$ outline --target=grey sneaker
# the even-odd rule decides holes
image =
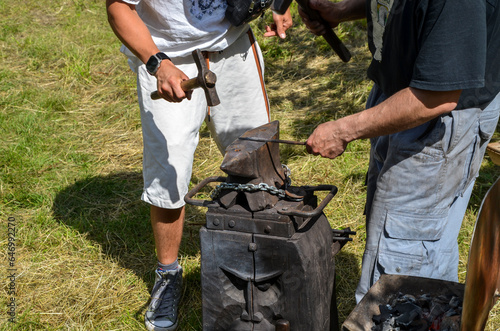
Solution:
[[[151,301],[145,315],[145,324],[148,331],[172,331],[176,330],[178,323],[177,312],[178,314],[178,305],[181,296],[182,282],[182,268],[179,266],[178,270],[164,272],[156,271],[155,284],[152,291],[151,297]]]

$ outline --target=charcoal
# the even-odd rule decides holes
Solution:
[[[422,309],[418,306],[410,302],[405,302],[407,303],[401,303],[396,305],[393,310],[396,312],[400,314],[403,314],[411,312],[415,310],[417,310],[419,313],[421,310]]]
[[[405,312],[401,315],[396,318],[397,324],[406,327],[410,325],[414,320],[418,318],[420,319],[421,313],[420,315],[421,310],[419,306],[411,305],[416,308]]]
[[[426,308],[428,309],[430,305],[431,299],[432,299],[429,294],[425,294],[418,296],[416,299],[416,304],[424,309]]]
[[[445,317],[443,319],[440,325],[440,331],[455,331],[460,329],[460,316],[456,315],[455,316]]]
[[[440,295],[434,299],[443,303],[448,303],[450,301],[451,297],[452,296],[446,295]]]
[[[400,331],[400,329],[399,327],[395,327],[391,326],[394,324],[389,321],[388,320],[385,324],[384,322],[383,329],[382,327],[381,331]]]
[[[394,320],[395,320],[393,316],[386,321],[384,322],[380,331],[400,331],[400,329],[401,328],[397,327],[392,326],[395,324]]]
[[[440,298],[436,298],[436,299],[431,301],[431,305],[429,315],[431,319],[432,320],[436,319],[447,311],[447,302],[449,302],[450,301],[443,302]]]
[[[415,320],[408,326],[407,330],[418,331],[425,331],[429,330],[429,326],[428,322],[423,319],[419,319],[421,320]]]
[[[408,299],[406,295],[400,292],[399,292],[392,298],[391,302],[391,306],[394,306],[398,304],[399,303],[404,303],[408,302]]]
[[[392,313],[393,309],[394,308],[390,305],[380,305],[379,307],[381,314],[383,314]]]
[[[382,323],[387,320],[392,316],[392,311],[393,313],[392,307],[389,305],[380,305],[379,308],[381,313],[378,315],[374,315],[373,317],[373,321],[376,323],[374,324],[378,324]]]
[[[425,294],[418,296],[405,295],[399,292],[395,295],[390,297],[387,305],[380,305],[380,314],[373,316],[372,320],[376,324],[372,327],[372,331],[393,331],[397,330],[426,331],[432,331],[436,330],[445,331],[459,331],[462,300],[456,297],[442,295],[435,297],[429,294]]]
[[[450,317],[454,316],[459,315],[459,312],[456,310],[452,308],[451,308],[446,312],[444,314],[445,317]]]
[[[463,307],[462,306],[463,303],[461,298],[454,296],[453,296],[449,302],[449,306],[453,308]]]
[[[410,294],[405,294],[404,296],[407,300],[408,301],[414,303],[416,303],[416,299],[415,296],[414,296]]]

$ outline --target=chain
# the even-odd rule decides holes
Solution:
[[[284,170],[285,178],[285,189],[287,189],[290,185],[291,187],[291,171],[289,167],[287,165],[283,164],[282,163],[282,167],[283,167],[285,171]]]
[[[290,170],[286,165],[282,165],[285,170],[285,189],[280,189],[265,183],[253,184],[246,184],[226,183],[222,183],[215,187],[214,191],[212,192],[211,197],[214,201],[220,195],[221,191],[225,189],[230,190],[234,190],[240,192],[249,192],[264,191],[282,198],[286,198],[286,189],[291,185]],[[301,200],[299,199],[291,199],[294,200]]]
[[[249,192],[264,191],[274,195],[276,195],[282,198],[286,197],[285,190],[281,189],[277,189],[276,187],[269,185],[265,183],[253,184],[244,184],[226,183],[222,183],[216,187],[211,195],[211,199],[216,199],[220,193],[224,189],[233,190],[241,192]]]

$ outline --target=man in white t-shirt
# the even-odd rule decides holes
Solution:
[[[175,330],[178,324],[177,309],[182,287],[182,269],[177,260],[182,234],[185,211],[183,198],[187,192],[192,170],[193,157],[199,138],[199,129],[205,120],[221,152],[243,132],[269,122],[269,105],[264,84],[262,54],[248,25],[232,26],[225,17],[227,0],[107,0],[108,21],[116,35],[124,44],[121,51],[128,56],[130,68],[137,74],[137,91],[140,108],[144,147],[143,165],[144,189],[141,199],[151,205],[151,222],[154,235],[158,262],[155,284],[152,291],[151,302],[145,316],[146,327],[150,330]],[[181,82],[198,75],[198,70],[191,54],[194,49],[201,49],[209,67],[217,76],[217,91],[221,104],[214,107],[208,107],[204,92],[200,89],[185,92],[181,87]],[[282,15],[273,14],[274,24],[267,27],[264,36],[285,38],[285,32],[292,24],[290,11]],[[156,90],[163,99],[153,101],[149,95]]]

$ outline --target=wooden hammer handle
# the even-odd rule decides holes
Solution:
[[[309,0],[296,0],[296,1],[302,9],[309,17],[311,20],[320,22],[327,28],[325,34],[322,35],[323,37],[341,59],[343,62],[347,62],[351,59],[351,55],[349,51],[342,42],[337,36],[327,21],[323,19],[319,12],[309,7]]]
[[[194,89],[200,87],[200,85],[197,77],[187,80],[183,81],[182,80],[181,85],[182,89],[186,92]],[[158,91],[155,91],[151,93],[151,99],[156,100],[163,98],[159,95]]]

